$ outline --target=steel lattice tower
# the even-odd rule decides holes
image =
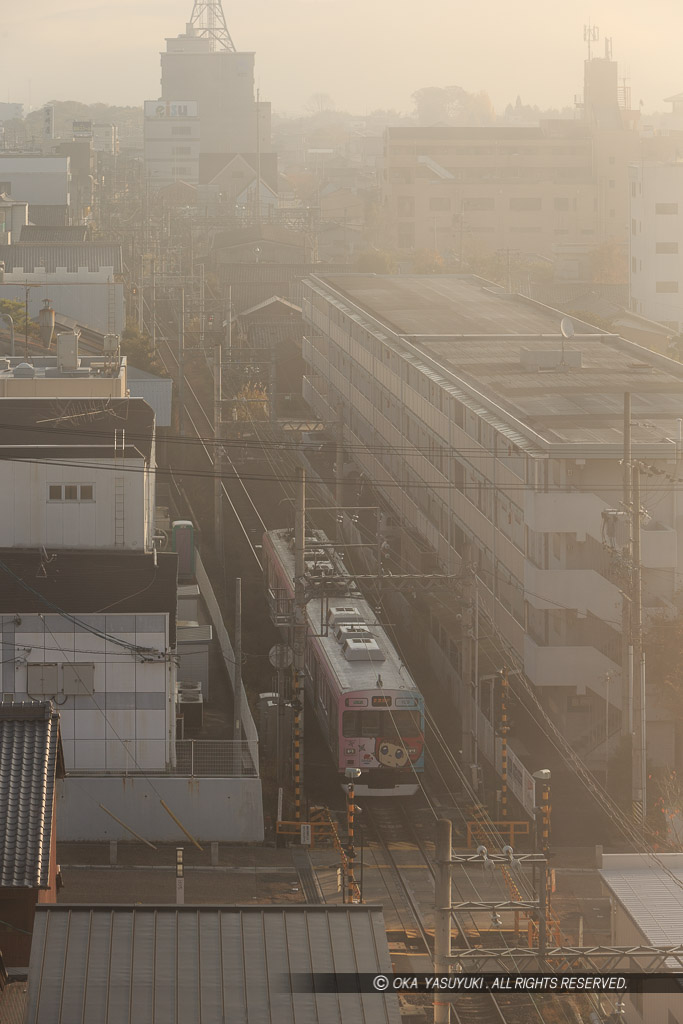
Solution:
[[[228,29],[222,5],[221,0],[194,0],[192,15],[189,24],[193,26],[196,35],[211,39],[211,50],[224,50],[235,53],[236,50]]]

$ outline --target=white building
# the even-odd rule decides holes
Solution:
[[[56,311],[101,334],[114,333],[120,335],[125,327],[125,310],[122,274],[122,254],[120,245],[104,243],[82,243],[65,245],[57,243],[21,243],[13,245],[0,245],[0,261],[5,263],[4,279],[0,284],[0,298],[25,303],[27,286],[29,315],[36,319],[45,299],[49,299]]]
[[[68,224],[70,219],[71,185],[70,157],[63,156],[31,154],[13,155],[5,153],[0,156],[0,193],[5,193],[14,200],[28,202],[30,222],[38,224]]]
[[[683,162],[667,163],[645,163],[631,166],[630,302],[631,310],[653,320],[661,322],[671,329],[672,334],[679,334],[683,329]]]
[[[145,175],[151,187],[161,187],[179,180],[192,184],[199,183],[199,161],[201,129],[197,103],[193,101],[172,102],[165,100],[153,100],[144,102],[144,153]]]
[[[604,737],[607,701],[611,708],[608,728],[618,734],[622,694],[621,596],[616,555],[605,544],[602,513],[622,498],[623,392],[633,394],[633,456],[649,464],[660,482],[643,535],[642,552],[645,618],[673,610],[683,539],[683,522],[675,491],[661,471],[675,476],[681,453],[676,441],[683,397],[683,369],[679,364],[577,321],[573,341],[560,337],[561,314],[470,277],[382,276],[349,274],[311,277],[304,282],[303,316],[310,329],[303,345],[305,398],[324,421],[336,426],[342,413],[350,461],[371,481],[386,510],[402,528],[405,571],[460,571],[464,563],[476,566],[480,606],[504,642],[512,647],[546,707],[581,752],[590,753]],[[424,637],[444,685],[464,712],[471,690],[461,684],[468,633],[450,603],[431,600]],[[675,721],[648,726],[652,758],[675,761]],[[489,651],[494,668],[500,668],[500,652]]]
[[[177,555],[145,555],[113,553],[17,551],[0,549],[0,594],[2,693],[19,700],[52,698],[60,712],[66,770],[120,772],[165,771],[175,755],[175,648]]]
[[[0,403],[0,548],[117,550],[143,553],[153,550],[156,463],[154,413],[143,399],[77,399],[66,397],[47,399],[5,398]]]

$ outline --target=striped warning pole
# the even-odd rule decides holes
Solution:
[[[348,783],[347,798],[347,881],[345,902],[355,903],[355,883],[354,866],[355,856],[354,833],[355,803],[355,780],[360,776],[361,772],[359,768],[347,768],[345,773]]]
[[[501,674],[501,723],[500,727],[501,739],[501,777],[502,781],[501,794],[501,815],[503,819],[507,818],[508,810],[507,800],[508,796],[508,789],[507,785],[508,775],[508,756],[507,745],[508,723],[507,713],[508,691],[508,672],[506,667]]]

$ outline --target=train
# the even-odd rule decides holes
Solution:
[[[343,780],[348,767],[361,770],[354,784],[358,795],[385,797],[414,795],[418,790],[425,763],[424,699],[406,666],[402,662],[371,607],[364,598],[323,531],[308,531],[305,544],[306,578],[311,595],[306,606],[305,691],[309,706],[313,709],[336,769]],[[295,558],[293,529],[268,530],[263,537],[262,553],[265,589],[272,620],[290,641],[294,594]]]

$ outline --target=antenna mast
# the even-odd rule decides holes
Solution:
[[[584,25],[583,36],[585,42],[587,42],[588,50],[588,60],[592,60],[592,43],[599,41],[599,27],[592,25],[589,20],[588,25]]]
[[[222,5],[221,0],[194,0],[192,15],[189,23],[193,28],[196,36],[209,38],[212,51],[223,50],[235,53],[236,50],[228,29]]]

